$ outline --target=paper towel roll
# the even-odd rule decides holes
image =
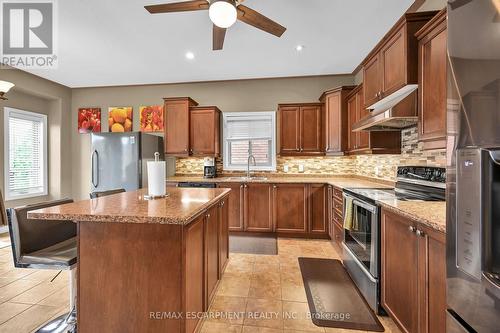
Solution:
[[[166,192],[166,161],[147,161],[148,183],[148,195],[151,197],[158,197],[165,196]]]

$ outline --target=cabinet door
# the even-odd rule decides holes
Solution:
[[[363,74],[364,98],[365,108],[373,104],[379,100],[379,93],[382,89],[381,84],[381,78],[379,60],[379,55],[377,54],[369,61],[363,66]]]
[[[227,188],[231,189],[229,196],[228,204],[226,204],[228,212],[228,222],[230,231],[243,231],[244,229],[243,209],[244,195],[244,185],[240,183],[221,183],[217,186],[223,188]]]
[[[273,196],[274,220],[275,230],[279,232],[298,233],[307,233],[307,199],[306,186],[302,184],[276,184],[273,188]]]
[[[335,93],[326,96],[325,104],[326,110],[325,115],[326,125],[325,123],[326,131],[326,152],[342,152],[342,119],[341,117],[342,97],[341,93]]]
[[[357,119],[357,101],[356,94],[349,98],[347,102],[348,114],[348,127],[349,133],[348,146],[348,150],[351,151],[356,149],[358,144],[358,133],[353,131],[352,130],[354,124],[356,123]]]
[[[334,219],[333,218],[333,187],[330,185],[328,185],[327,190],[327,213],[328,229],[328,233],[329,237],[333,240],[334,239],[333,228]]]
[[[339,255],[343,252],[342,246],[343,234],[343,228],[338,224],[334,222],[332,223],[333,235],[332,239],[335,249]]]
[[[327,187],[323,184],[311,184],[309,187],[309,194],[308,198],[309,204],[309,232],[316,234],[328,234],[327,203]]]
[[[447,63],[446,59],[447,45],[447,41],[446,22],[443,22],[431,35],[427,36],[419,42],[419,81],[420,85],[419,90],[419,139],[422,141],[434,141],[434,144],[428,144],[428,149],[442,148],[446,148],[446,130],[447,86]]]
[[[205,222],[205,267],[206,305],[210,304],[215,294],[219,274],[218,270],[219,266],[218,256],[219,252],[218,235],[219,237],[218,218],[218,207],[214,206],[207,211]]]
[[[204,110],[200,109],[190,111],[190,154],[196,156],[211,155],[215,155],[215,145],[216,141],[215,137],[216,125],[218,126],[215,121],[215,111],[208,109]]]
[[[382,70],[382,98],[387,96],[405,86],[407,81],[406,57],[405,32],[405,28],[403,27],[387,42],[380,52],[380,63]]]
[[[187,156],[189,153],[189,128],[190,130],[189,121],[190,119],[189,114],[189,102],[184,100],[179,100],[177,101],[169,101],[165,102],[165,153],[167,154],[179,156]]]
[[[229,197],[220,202],[218,214],[219,224],[219,279],[221,279],[224,270],[229,258],[229,228],[228,224],[229,210]]]
[[[300,152],[300,107],[298,106],[296,107],[281,107],[279,111],[280,111],[280,153],[287,154],[296,154]]]
[[[363,89],[361,89],[356,95],[356,108],[357,112],[356,121],[359,121],[369,115],[369,111],[364,107],[363,94]],[[358,147],[356,148],[360,149],[369,148],[370,142],[369,143],[370,137],[370,133],[367,131],[359,131],[358,134]]]
[[[260,183],[262,184],[254,183],[251,183],[244,185],[245,190],[244,194],[245,200],[244,198],[245,206],[244,204],[245,218],[245,231],[262,232],[269,232],[273,231],[272,216],[272,187],[270,184]]]
[[[207,309],[204,304],[205,301],[203,292],[204,288],[204,250],[203,246],[204,242],[204,224],[205,216],[202,216],[188,225],[185,229],[184,233],[185,243],[185,271],[184,275],[186,284],[185,289],[185,311],[195,313],[202,312]],[[190,333],[194,332],[199,320],[195,318],[186,319],[186,332]]]
[[[414,230],[416,230],[415,225],[410,221],[398,215],[383,210],[381,228],[381,242],[382,292],[381,301],[382,305],[392,318],[396,322],[407,332],[417,332],[418,328],[418,252],[417,239]]]
[[[321,119],[321,106],[304,106],[300,108],[300,151],[306,153],[319,153],[322,151],[321,146],[321,136],[322,132]]]
[[[425,228],[419,227],[418,248],[419,256],[418,265],[419,289],[420,318],[419,333],[446,332],[446,327],[446,255],[445,234]]]

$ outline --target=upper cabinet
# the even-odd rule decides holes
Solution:
[[[348,153],[353,155],[360,154],[398,154],[401,150],[401,133],[398,131],[352,131],[353,125],[370,115],[369,113],[364,107],[363,96],[364,96],[362,84],[347,94],[348,136]]]
[[[364,108],[367,108],[383,98],[388,96],[409,84],[417,84],[418,80],[418,63],[417,59],[418,51],[418,42],[414,34],[421,28],[433,17],[436,12],[420,12],[418,13],[406,13],[395,25],[378,44],[362,63],[364,92]]]
[[[446,148],[446,128],[447,74],[447,33],[446,10],[442,10],[420,30],[416,34],[419,41],[418,45],[419,55],[418,60],[419,66],[418,70],[419,90],[419,140],[424,143],[423,148],[426,149]]]
[[[348,143],[349,139],[347,103],[347,95],[356,87],[352,86],[342,86],[337,88],[324,92],[320,98],[324,108],[323,117],[323,124],[325,153],[328,154],[337,155],[342,154],[348,150]]]
[[[182,157],[193,156],[219,156],[220,110],[216,107],[198,107],[196,102],[190,98],[186,97],[179,98],[164,98],[165,114],[165,154],[172,156],[178,156]]]
[[[322,103],[306,103],[304,104],[280,104],[278,107],[279,123],[278,121],[280,140],[280,155],[284,156],[291,155],[320,155],[324,154],[324,150],[322,142]]]

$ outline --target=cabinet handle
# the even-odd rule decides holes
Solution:
[[[210,218],[211,215],[209,214],[207,214],[207,218]]]
[[[276,189],[278,187],[275,185],[273,185],[273,188]]]
[[[188,149],[184,149],[184,152],[188,152]]]
[[[296,151],[300,151],[300,149],[298,148],[296,148]]]
[[[243,188],[244,186],[245,185],[240,185],[240,188]]]
[[[416,232],[417,231],[416,227],[412,226],[408,226],[410,227],[408,228],[410,232]]]
[[[417,236],[424,237],[425,236],[425,232],[424,232],[420,230],[416,230],[416,232]]]

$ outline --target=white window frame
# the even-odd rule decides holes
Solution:
[[[47,115],[18,109],[9,107],[4,107],[4,173],[5,201],[32,198],[48,195],[48,144],[47,121]],[[41,160],[43,183],[43,191],[37,193],[33,193],[20,195],[12,195],[9,186],[10,164],[10,156],[9,119],[12,113],[15,113],[18,118],[34,121],[38,121],[42,122],[42,162]]]
[[[271,146],[270,152],[271,164],[270,166],[255,166],[251,165],[250,168],[251,171],[276,171],[276,111],[261,111],[257,112],[223,112],[223,170],[232,171],[246,171],[246,167],[234,166],[229,164],[229,142],[227,139],[227,135],[226,127],[227,119],[231,117],[242,117],[267,116],[271,116],[272,127]]]

